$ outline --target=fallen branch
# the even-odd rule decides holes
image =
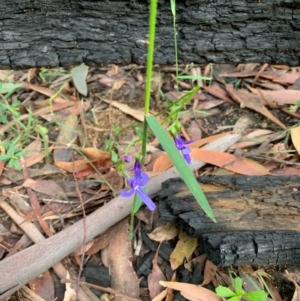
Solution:
[[[84,232],[83,221],[81,220],[68,228],[53,236],[43,240],[36,244],[0,262],[0,301],[8,297],[27,283],[39,275],[82,246]],[[91,214],[86,219],[86,240],[87,242],[130,214],[132,203],[132,199],[128,199],[118,196]],[[161,189],[161,184],[168,179],[180,176],[174,167],[161,174],[151,179],[147,187],[147,192],[150,196],[156,193]],[[227,150],[231,145],[235,143],[240,139],[240,135],[229,135],[213,142],[204,147],[206,149],[211,149],[223,151]],[[206,164],[198,160],[192,160],[191,169],[195,171]],[[6,203],[0,200],[0,208]]]

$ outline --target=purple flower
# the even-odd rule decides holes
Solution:
[[[191,149],[186,146],[188,144],[194,141],[190,140],[191,141],[184,141],[179,134],[175,138],[175,144],[177,148],[181,153],[187,163],[190,164],[191,162],[191,156],[190,158]]]
[[[131,162],[132,158],[130,155],[124,155],[124,161],[127,163]]]
[[[156,207],[154,203],[148,195],[144,192],[143,187],[148,183],[149,179],[148,175],[144,172],[141,169],[140,162],[136,161],[134,166],[131,170],[135,171],[133,177],[128,177],[128,182],[129,186],[131,189],[127,191],[125,190],[121,190],[120,194],[124,197],[130,197],[134,195],[134,193],[136,193],[147,207],[151,210],[155,210]]]

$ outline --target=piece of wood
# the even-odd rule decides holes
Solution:
[[[39,66],[67,66],[83,63],[96,66],[109,63],[120,64],[140,63],[144,64],[147,60],[149,1],[141,0],[103,0],[93,1],[71,0],[54,0],[33,1],[13,0],[1,2],[0,13],[0,68],[11,68],[15,69]],[[214,0],[176,0],[177,16],[176,25],[178,44],[178,57],[180,63],[236,63],[240,62],[271,63],[294,65],[299,65],[300,51],[300,5],[298,0],[230,0],[226,1]],[[172,13],[169,0],[159,0],[158,9],[155,62],[159,64],[174,64],[175,60]]]
[[[201,248],[215,263],[223,265],[234,264],[249,264],[253,263],[266,264],[291,263],[300,262],[300,222],[300,184],[298,176],[267,176],[257,177],[239,176],[235,177],[229,176],[218,176],[214,177],[202,177],[198,179],[213,210],[218,223],[213,223],[205,214],[191,195],[186,186],[180,179],[172,179],[163,183],[163,188],[159,195],[159,209],[160,217],[166,221],[176,223],[182,229],[192,236],[202,238]]]

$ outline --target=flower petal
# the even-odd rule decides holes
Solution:
[[[191,162],[191,158],[190,155],[186,154],[183,154],[183,156],[185,160],[187,163],[188,164],[192,163]]]
[[[132,158],[130,155],[124,155],[124,161],[127,163],[131,162]]]
[[[191,149],[187,147],[184,147],[181,152],[182,152],[183,155],[186,155],[191,153]]]
[[[134,193],[134,189],[133,189],[126,191],[127,190],[122,190],[120,191],[120,195],[124,197],[131,197]]]
[[[141,186],[145,186],[148,182],[149,180],[149,176],[144,172],[140,171],[139,173],[135,173],[134,178],[135,181],[137,185],[143,187]]]
[[[138,187],[136,190],[136,192],[145,205],[149,208],[148,209],[152,211],[155,210],[156,206],[155,204],[148,195],[144,192],[142,188]]]

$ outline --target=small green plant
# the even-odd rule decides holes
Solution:
[[[21,166],[19,162],[20,157],[24,156],[27,153],[22,151],[17,147],[17,143],[19,139],[18,137],[17,139],[13,141],[9,141],[7,140],[1,143],[0,146],[5,149],[5,154],[1,155],[0,156],[0,161],[3,161],[8,162],[7,166],[11,168],[15,168],[17,170],[21,170]]]
[[[216,289],[216,294],[221,297],[226,299],[228,301],[237,301],[241,300],[258,301],[266,301],[268,294],[263,290],[256,290],[249,292],[245,292],[243,289],[243,280],[239,277],[235,277],[237,278],[232,278],[233,289],[232,290],[226,287],[222,286],[218,286]]]

